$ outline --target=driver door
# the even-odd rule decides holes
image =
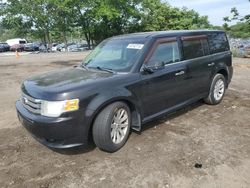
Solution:
[[[178,43],[177,38],[165,38],[156,40],[155,44],[145,60],[144,65],[150,68],[153,71],[150,73],[142,72],[141,77],[141,96],[144,112],[143,111],[144,121],[150,119],[154,116],[157,116],[165,112],[170,108],[183,102],[186,100],[185,94],[187,86],[186,77],[187,67],[185,63],[180,62],[180,51]]]

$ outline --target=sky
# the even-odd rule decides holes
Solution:
[[[216,25],[223,25],[224,23],[223,18],[229,15],[232,7],[236,7],[241,15],[243,16],[247,14],[250,14],[250,4],[249,0],[203,0],[205,1],[199,0],[167,0],[168,3],[173,6],[178,7],[186,7],[190,9],[194,9],[195,11],[199,12],[200,15],[207,15],[209,20],[211,24]]]

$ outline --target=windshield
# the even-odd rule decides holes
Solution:
[[[83,66],[84,65],[88,68],[107,69],[118,72],[129,72],[133,65],[135,59],[144,46],[145,40],[139,39],[141,40],[131,39],[112,39],[103,42],[96,47],[87,57],[83,62]]]

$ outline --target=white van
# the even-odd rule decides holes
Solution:
[[[5,42],[10,46],[12,46],[18,44],[26,44],[27,43],[26,39],[16,38],[14,39],[10,39]]]

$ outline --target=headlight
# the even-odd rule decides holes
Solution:
[[[66,112],[75,111],[79,109],[79,99],[71,99],[73,100],[57,101],[42,101],[41,104],[41,115],[49,117],[59,117],[62,113]]]

